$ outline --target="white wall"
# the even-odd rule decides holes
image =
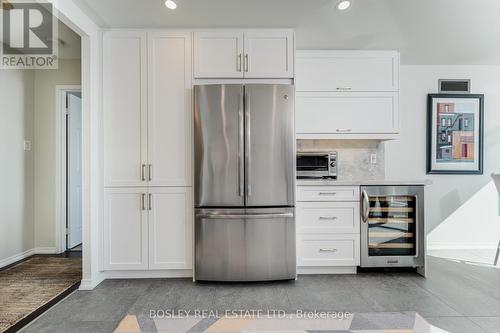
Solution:
[[[426,222],[429,248],[478,248],[496,245],[500,237],[500,223],[498,201],[490,176],[493,171],[500,172],[500,66],[401,66],[401,93],[400,97],[401,139],[386,143],[386,176],[390,178],[411,179],[430,179],[434,183],[426,190]],[[485,94],[485,132],[484,175],[478,176],[426,175],[426,107],[428,93],[437,93],[437,83],[439,78],[472,78],[472,92]]]
[[[34,79],[35,91],[34,103],[35,113],[35,247],[44,248],[48,252],[54,251],[56,246],[55,205],[56,180],[55,175],[56,166],[55,155],[56,145],[55,140],[56,132],[55,128],[56,120],[56,85],[81,85],[81,69],[80,60],[59,60],[59,68],[55,70],[36,70]]]
[[[34,73],[30,70],[0,70],[0,203],[0,267],[19,259],[15,256],[32,249],[34,245],[34,220],[33,215],[34,164],[33,151],[24,151],[23,140],[33,140],[34,125],[33,102],[34,87],[33,83]]]

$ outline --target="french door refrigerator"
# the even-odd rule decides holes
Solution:
[[[195,104],[194,111],[195,173],[195,279],[207,281],[259,281],[292,279],[296,278],[295,231],[295,141],[294,118],[294,87],[290,85],[238,84],[199,85],[194,88]]]

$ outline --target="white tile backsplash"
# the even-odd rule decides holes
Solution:
[[[385,178],[385,152],[383,142],[376,140],[297,140],[297,152],[323,152],[338,151],[338,179],[341,180],[380,179]],[[371,163],[373,153],[376,155],[376,163]]]

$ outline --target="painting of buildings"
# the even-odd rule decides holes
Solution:
[[[455,103],[437,103],[437,110],[438,114],[437,119],[436,162],[474,162],[475,151],[474,114],[472,110],[470,113],[459,111]]]

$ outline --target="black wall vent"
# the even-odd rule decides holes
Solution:
[[[456,94],[470,93],[471,91],[470,87],[471,83],[471,80],[467,79],[440,79],[439,82],[439,93],[458,93]]]

